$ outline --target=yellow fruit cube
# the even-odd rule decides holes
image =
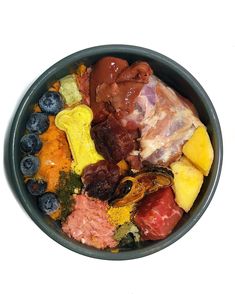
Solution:
[[[193,166],[192,163],[183,156],[180,160],[171,164],[171,168],[174,175],[174,184],[173,188],[175,193],[175,200],[178,205],[187,213],[191,208],[200,191],[203,181],[203,173]]]
[[[187,143],[183,146],[183,153],[197,168],[201,170],[204,175],[206,176],[208,175],[213,161],[214,155],[214,154],[211,142],[209,136],[205,127],[201,126],[196,129],[194,133]]]

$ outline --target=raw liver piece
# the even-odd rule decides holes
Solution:
[[[96,91],[98,86],[104,83],[106,84],[110,84],[115,82],[118,76],[124,69],[128,67],[127,61],[119,58],[113,57],[104,57],[97,62],[93,67],[90,76],[90,105],[94,115],[94,122],[97,123],[105,120],[110,112],[106,108],[106,104],[103,102],[96,102]]]
[[[183,211],[175,202],[173,192],[169,186],[168,188],[161,189],[154,193],[148,195],[144,197],[137,209],[137,212],[134,218],[134,220],[141,232],[142,240],[156,240],[163,239],[169,235],[183,215]]]
[[[147,62],[138,61],[129,66],[128,65],[127,61],[119,58],[111,57],[104,57],[97,62],[94,66],[90,76],[90,85],[91,107],[94,115],[93,124],[104,121],[107,117],[109,113],[115,113],[118,118],[122,117],[128,113],[133,112],[134,102],[139,94],[144,84],[148,83],[149,78],[152,73],[152,70]]]

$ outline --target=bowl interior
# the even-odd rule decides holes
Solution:
[[[144,256],[160,250],[174,242],[183,235],[195,224],[207,207],[212,197],[218,181],[222,160],[222,141],[219,123],[214,109],[206,93],[199,84],[187,71],[170,59],[158,53],[142,48],[130,46],[118,45],[110,45],[91,48],[75,53],[58,62],[41,75],[26,93],[17,110],[9,134],[9,140],[5,150],[8,158],[7,174],[17,198],[18,198],[30,216],[44,232],[61,244],[70,249],[88,256],[105,259],[129,259]],[[215,157],[210,175],[205,178],[201,191],[197,199],[189,213],[184,215],[172,234],[164,240],[158,241],[144,242],[138,249],[132,250],[125,250],[115,254],[108,250],[104,251],[100,251],[88,246],[79,243],[67,237],[61,230],[58,222],[54,222],[48,217],[42,215],[38,208],[35,197],[32,197],[26,190],[21,173],[19,169],[19,165],[22,155],[19,149],[19,142],[25,131],[25,124],[35,104],[41,96],[53,82],[66,75],[74,71],[78,64],[83,63],[88,66],[93,64],[102,57],[108,55],[127,59],[129,63],[139,60],[143,60],[148,62],[157,76],[192,102],[198,111],[200,119],[207,127],[215,153]]]

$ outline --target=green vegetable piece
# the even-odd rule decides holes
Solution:
[[[130,233],[134,236],[134,240],[135,242],[139,242],[140,241],[140,237],[139,230],[132,222],[128,222],[118,227],[115,233],[114,238],[119,242]]]
[[[74,103],[79,102],[82,100],[82,96],[78,88],[77,81],[76,83],[76,78],[75,74],[71,74],[66,76],[61,79],[60,80],[60,89],[59,91],[61,95],[62,95],[64,99],[66,104],[69,106],[73,105]]]
[[[72,211],[74,202],[73,197],[74,192],[75,194],[79,194],[81,190],[82,184],[80,176],[72,172],[67,173],[65,172],[60,172],[60,176],[59,185],[56,192],[57,195],[61,205],[61,221],[65,221],[67,217]]]

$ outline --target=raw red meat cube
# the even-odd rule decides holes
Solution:
[[[176,203],[174,199],[174,194],[171,188],[167,187],[159,190],[156,192],[148,195],[144,197],[137,209],[137,212],[134,219],[136,224],[139,228],[141,232],[142,240],[154,240],[163,239],[169,235],[183,215],[183,211]]]

